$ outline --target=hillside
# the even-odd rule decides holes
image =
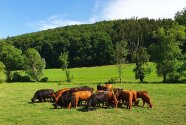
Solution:
[[[113,51],[115,47],[115,43],[124,39],[129,42],[129,46],[130,45],[136,42],[136,36],[140,30],[142,33],[142,42],[147,49],[149,45],[155,42],[155,40],[152,36],[152,32],[159,27],[169,28],[173,26],[174,21],[170,19],[155,20],[146,18],[140,19],[135,18],[131,19],[121,20],[108,21],[104,21],[93,24],[76,25],[57,28],[38,32],[27,34],[22,35],[14,37],[10,37],[2,41],[12,44],[23,51],[31,47],[37,49],[43,58],[45,58],[47,68],[56,68],[60,67],[58,59],[59,55],[65,51],[69,51],[69,57],[70,67],[92,66],[105,65],[109,65],[114,63],[113,55],[114,53]],[[128,62],[131,62],[130,55],[129,53],[128,58]],[[130,46],[129,47],[129,49],[133,49]]]

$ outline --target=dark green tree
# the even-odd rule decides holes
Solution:
[[[186,39],[185,38],[185,27],[183,26],[176,25],[172,28],[168,29],[167,30],[161,27],[156,31],[154,33],[154,39],[156,39],[156,43],[155,43],[150,46],[151,56],[157,65],[157,72],[159,76],[163,76],[163,82],[177,82],[181,76],[182,76],[184,71],[183,64],[181,60],[183,59],[182,49],[180,49],[181,44],[182,45],[180,40]]]
[[[11,81],[11,71],[16,70],[18,70],[23,69],[24,59],[22,52],[22,51],[16,48],[12,45],[4,43],[0,44],[0,60],[2,61],[6,68],[6,71],[7,81]]]
[[[25,72],[29,75],[30,75],[31,78],[37,81],[41,81],[40,80],[43,75],[43,71],[45,67],[45,60],[46,59],[42,58],[41,57],[37,50],[33,49],[34,48],[30,48],[26,50],[25,53],[25,57],[26,55],[25,60],[26,60],[25,63]]]
[[[175,18],[174,16],[176,22],[177,22],[181,25],[182,25],[186,26],[186,8],[183,8],[183,10],[179,11],[175,14]]]

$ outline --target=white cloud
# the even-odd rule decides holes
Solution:
[[[109,20],[118,19],[122,19],[127,18],[136,17],[143,18],[141,17],[156,18],[154,19],[161,18],[174,18],[174,16],[176,12],[182,10],[185,6],[186,8],[186,0],[109,0],[109,1],[105,6],[102,13],[103,19]]]
[[[160,18],[174,18],[174,16],[176,12],[182,10],[185,6],[186,8],[186,0],[107,0],[107,2],[104,2],[100,0],[96,0],[95,3],[94,7],[92,9],[92,15],[87,21],[83,21],[71,20],[64,19],[60,16],[52,16],[50,17],[46,20],[41,20],[36,22],[28,23],[29,26],[37,30],[41,30],[52,29],[57,27],[68,26],[66,25],[84,24],[88,24],[97,22],[103,20],[107,20],[122,19],[134,17],[142,18],[145,17],[157,19]]]
[[[52,29],[58,27],[66,26],[69,25],[73,25],[78,24],[76,25],[81,24],[85,24],[86,22],[77,21],[71,20],[65,20],[61,18],[58,16],[50,16],[52,17],[48,17],[50,18],[46,20],[41,20],[37,22],[28,23],[28,25],[37,30],[41,30]]]

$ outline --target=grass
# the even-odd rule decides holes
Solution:
[[[92,125],[94,124],[107,125],[105,124],[113,125],[126,124],[153,125],[157,124],[158,125],[171,124],[184,125],[186,122],[186,94],[185,87],[186,89],[186,84],[132,84],[125,84],[127,83],[119,84],[113,84],[114,87],[120,87],[126,89],[144,90],[148,90],[152,100],[153,104],[153,108],[151,109],[146,106],[144,108],[140,107],[134,107],[134,105],[130,111],[125,108],[111,109],[99,109],[95,111],[86,112],[85,113],[81,106],[77,109],[70,109],[72,110],[64,109],[54,109],[50,102],[42,103],[29,104],[30,100],[36,90],[46,88],[52,88],[56,90],[66,87],[80,86],[78,85],[72,85],[68,84],[64,85],[58,85],[55,83],[17,83],[15,84],[0,84],[0,117],[0,124],[4,125],[13,124],[49,124],[57,124],[55,125],[64,124],[70,125],[75,124],[79,124],[84,125],[88,124]],[[89,85],[92,87],[96,88],[96,85]],[[142,103],[140,100],[140,106]]]
[[[33,82],[31,83],[9,83],[0,84],[0,125],[10,125],[14,124],[33,125],[38,125],[43,124],[48,125],[52,124],[57,125],[63,124],[68,125],[78,125],[76,124],[85,125],[108,125],[121,125],[125,124],[140,125],[163,125],[167,124],[176,125],[186,125],[186,84],[166,84],[158,83],[163,79],[157,76],[155,72],[155,65],[152,63],[148,64],[153,68],[153,72],[144,79],[149,83],[142,84],[138,83],[140,81],[134,79],[134,74],[132,71],[135,65],[124,65],[123,76],[124,83],[120,84],[113,84],[114,87],[118,87],[126,89],[144,90],[148,91],[153,103],[153,108],[151,109],[146,106],[144,108],[138,107],[133,106],[131,110],[127,110],[125,105],[125,108],[111,109],[99,109],[95,111],[85,112],[82,107],[75,109],[67,110],[69,109],[53,109],[52,104],[48,102],[44,103],[39,103],[31,104],[30,100],[33,96],[36,90],[47,88],[51,88],[57,90],[67,87],[73,87],[77,86],[86,85],[96,88],[97,83],[103,83],[108,81],[112,77],[117,77],[117,68],[114,66],[109,66],[82,68],[75,68],[71,69],[71,73],[74,75],[74,79],[72,83],[66,83],[58,85],[59,80],[65,81],[65,76],[64,72],[59,69],[49,69],[45,70],[45,75],[49,77],[50,82],[46,83]],[[142,103],[140,100],[140,106]]]
[[[71,73],[72,74],[74,79],[73,79],[72,83],[101,83],[106,82],[113,77],[118,77],[117,67],[113,65],[109,65],[111,66],[102,66],[92,67],[74,68],[70,69]],[[140,81],[138,80],[136,80],[135,77],[133,70],[135,66],[134,64],[124,64],[122,74],[123,82],[128,83],[135,83]],[[64,81],[66,80],[65,76],[65,72],[60,69],[46,69],[44,73],[45,75],[45,76],[49,77],[49,81],[52,82]],[[158,83],[162,81],[162,78],[157,76],[154,63],[148,63],[152,70],[152,72],[151,74],[146,76],[144,80],[145,81],[150,83],[154,82]]]

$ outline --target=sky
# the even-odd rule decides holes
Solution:
[[[105,20],[110,20],[123,19],[135,17],[141,18],[145,17],[157,19],[161,18],[170,18],[174,19],[175,12],[183,10],[186,6],[186,0],[0,0],[0,39],[13,36],[50,29],[58,27],[61,27],[69,25],[82,24],[89,24]]]

